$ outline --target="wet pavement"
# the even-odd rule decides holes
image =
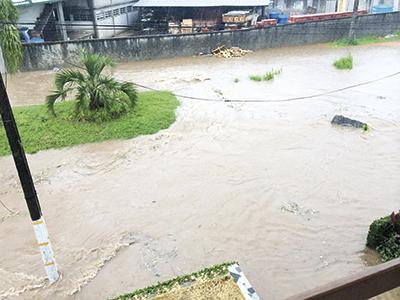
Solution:
[[[365,251],[365,240],[369,225],[374,219],[399,209],[400,183],[400,76],[328,95],[292,102],[250,103],[207,102],[183,99],[175,125],[157,134],[129,140],[97,143],[58,150],[43,151],[28,157],[63,279],[52,286],[47,286],[29,218],[11,158],[0,157],[0,198],[14,213],[0,207],[0,279],[0,298],[41,299],[104,299],[227,260],[237,260],[262,299],[280,299],[365,269],[373,259],[373,254]],[[350,49],[316,45],[259,51],[242,58],[225,60],[212,57],[196,57],[120,64],[115,71],[115,77],[184,95],[217,99],[255,99],[278,100],[320,93],[374,79],[400,71],[400,45],[392,44],[354,47]],[[41,103],[51,87],[54,71],[21,73],[8,81],[13,106]],[[330,121],[337,113],[368,123],[371,129],[367,132],[355,129],[332,127]],[[354,70],[340,71],[333,68],[332,61],[350,51],[354,58]],[[282,73],[272,82],[251,82],[248,75],[264,73],[272,68],[282,68]]]

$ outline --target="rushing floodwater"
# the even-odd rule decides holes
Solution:
[[[231,103],[182,100],[176,123],[172,127],[157,134],[124,141],[113,141],[43,152],[28,156],[60,269],[63,274],[62,280],[50,287],[45,284],[44,272],[12,160],[9,156],[0,158],[0,198],[16,214],[10,214],[0,206],[0,298],[43,299],[101,299],[113,296],[210,265],[228,260],[238,260],[262,299],[279,299],[365,269],[371,259],[364,246],[368,227],[373,219],[399,209],[400,197],[400,76],[322,97],[294,102],[272,103]],[[280,99],[318,93],[381,77],[400,70],[400,46],[393,43],[351,48],[355,63],[353,71],[337,71],[332,66],[333,59],[347,53],[348,49],[323,46],[297,47],[256,52],[242,58],[228,60],[209,57],[122,63],[115,72],[117,78],[173,91],[180,94],[221,99]],[[42,103],[50,88],[54,71],[19,74],[9,81],[9,91],[14,105]],[[330,121],[335,114],[342,114],[367,122],[371,128],[370,132],[332,127]],[[282,68],[284,72],[271,82],[250,82],[249,74],[264,73],[272,68]]]

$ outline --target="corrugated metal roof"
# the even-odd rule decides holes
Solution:
[[[63,0],[12,0],[12,1],[15,6],[22,5],[29,5],[41,3],[44,3],[59,2]]]
[[[133,6],[142,7],[208,7],[229,6],[267,6],[270,1],[268,0],[140,0]]]

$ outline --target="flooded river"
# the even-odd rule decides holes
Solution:
[[[11,157],[0,157],[0,198],[12,213],[0,206],[0,299],[104,299],[227,260],[237,260],[262,299],[280,299],[365,269],[372,257],[365,249],[366,234],[371,221],[400,208],[400,76],[328,95],[299,101],[275,103],[247,103],[207,102],[182,99],[175,124],[160,133],[130,140],[95,143],[59,150],[44,151],[28,157],[63,279],[52,286],[46,285],[43,269],[30,222]],[[206,57],[123,63],[115,71],[116,77],[184,95],[217,99],[282,99],[319,93],[370,80],[400,71],[400,44],[351,47],[355,65],[353,71],[338,71],[332,67],[333,60],[348,53],[349,49],[324,46],[311,46],[259,51],[242,58],[228,60]],[[41,103],[51,87],[54,71],[19,74],[9,80],[9,90],[13,105]],[[369,132],[332,127],[330,121],[335,114],[342,114],[369,123]],[[273,68],[282,68],[282,73],[272,82],[253,82],[248,79],[249,74],[261,74]]]

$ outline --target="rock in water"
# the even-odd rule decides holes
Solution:
[[[357,128],[364,128],[362,129],[368,128],[367,124],[362,122],[345,117],[341,115],[335,115],[331,122],[331,124],[339,125],[344,126],[349,126]]]

